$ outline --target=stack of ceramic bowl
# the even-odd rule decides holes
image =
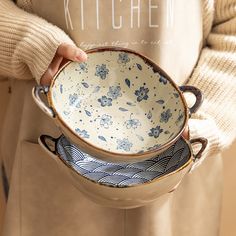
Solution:
[[[202,100],[201,92],[197,88],[190,86],[183,86],[179,87],[170,79],[168,75],[149,59],[133,51],[127,49],[106,47],[89,50],[87,63],[68,62],[55,76],[50,87],[42,86],[36,86],[33,90],[33,96],[36,102],[43,111],[52,118],[64,134],[56,139],[43,134],[39,140],[41,145],[49,154],[54,156],[60,166],[72,179],[74,184],[93,201],[103,205],[120,208],[131,208],[141,206],[153,201],[158,197],[173,190],[180,182],[185,174],[190,170],[205,148],[207,141],[203,138],[187,141],[180,137],[188,123],[188,118],[200,107]],[[183,96],[183,92],[189,92],[195,95],[197,102],[189,109]],[[202,147],[198,154],[194,155],[190,143],[201,143]],[[49,107],[41,100],[40,93],[47,93]],[[47,141],[54,141],[55,151],[50,149]]]

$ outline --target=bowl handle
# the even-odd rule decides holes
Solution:
[[[57,159],[56,150],[56,143],[58,139],[52,137],[48,135],[41,135],[38,139],[39,144],[49,155],[55,159],[56,157]],[[48,141],[50,141],[50,144],[51,142],[54,150],[52,150],[52,148],[48,145]]]
[[[32,90],[32,96],[34,100],[40,109],[50,117],[53,118],[55,117],[55,114],[52,108],[48,107],[42,100],[40,97],[40,93],[42,93],[47,94],[49,90],[49,86],[46,86],[39,85],[35,86]]]
[[[203,151],[206,149],[208,142],[209,141],[205,138],[201,137],[199,138],[195,138],[190,140],[190,143],[193,145],[199,143],[201,144],[201,147],[197,154],[193,154],[193,161],[194,163],[191,168],[190,171],[190,173],[192,169],[193,170],[202,156]]]
[[[196,101],[194,105],[193,106],[189,108],[190,114],[190,116],[198,110],[201,105],[203,101],[203,95],[201,91],[197,88],[193,86],[187,85],[182,85],[184,86],[179,86],[179,88],[183,93],[188,92],[192,93],[196,97]]]

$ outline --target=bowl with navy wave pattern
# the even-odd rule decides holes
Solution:
[[[108,47],[92,49],[88,51],[88,60],[82,63],[74,62],[67,63],[54,77],[50,87],[42,86],[35,87],[33,91],[33,96],[36,102],[42,110],[52,118],[61,129],[64,135],[81,148],[83,151],[103,160],[118,161],[125,161],[129,162],[151,158],[167,149],[170,146],[179,138],[186,127],[189,116],[198,109],[202,101],[202,95],[199,89],[192,86],[177,86],[174,82],[161,68],[148,58],[138,53],[128,49]],[[196,101],[192,107],[188,108],[187,104],[183,95],[184,92],[189,92],[195,95]],[[45,104],[39,96],[42,92],[47,94],[48,101],[49,105]]]
[[[202,138],[194,139],[189,142],[181,138],[179,139],[165,151],[158,155],[150,159],[139,162],[128,163],[124,162],[109,162],[98,159],[80,150],[80,148],[71,142],[63,135],[56,139],[46,135],[42,135],[39,139],[40,144],[46,152],[56,160],[61,169],[70,179],[76,188],[80,190],[86,196],[93,201],[101,205],[117,208],[132,208],[148,204],[155,200],[162,195],[172,191],[176,188],[188,171],[196,165],[207,144],[207,140]],[[198,143],[202,145],[200,150],[197,154],[193,154],[191,145]]]

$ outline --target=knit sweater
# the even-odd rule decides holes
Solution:
[[[233,114],[236,109],[236,0],[202,0],[203,14],[203,35],[204,45],[202,49],[197,63],[186,84],[197,86],[203,93],[205,98],[203,104],[197,113],[193,115],[189,121],[190,139],[200,137],[204,137],[208,139],[208,147],[205,151],[205,157],[221,151],[232,143],[236,135],[236,121]],[[59,45],[63,42],[74,44],[72,40],[60,29],[41,18],[27,12],[30,11],[30,1],[24,0],[21,6],[25,11],[21,9],[9,0],[0,0],[0,76],[5,77],[13,77],[17,79],[31,79],[33,76],[38,82],[52,60]]]

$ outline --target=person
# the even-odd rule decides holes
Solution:
[[[18,0],[16,4],[9,0],[0,0],[0,73],[2,80],[8,78],[10,89],[9,100],[1,132],[1,162],[10,186],[2,236],[72,235],[131,236],[176,236],[181,235],[212,236],[219,235],[219,226],[222,191],[222,162],[220,153],[234,141],[236,133],[236,122],[233,114],[236,107],[236,0],[204,0],[200,1],[190,0],[177,1],[167,0],[151,0],[147,1],[133,0],[95,0],[80,1],[72,0],[57,1],[41,0]],[[109,45],[127,47],[145,54],[163,68],[177,84],[188,84],[196,86],[203,92],[205,99],[201,108],[189,121],[189,138],[204,137],[208,139],[208,147],[205,151],[201,164],[191,173],[186,176],[180,186],[174,192],[162,196],[154,203],[138,208],[126,210],[101,207],[88,200],[63,177],[55,164],[41,149],[36,142],[40,134],[49,134],[55,137],[59,136],[59,132],[54,123],[39,110],[32,100],[31,91],[35,83],[49,84],[53,76],[65,60],[86,61],[87,57],[85,50],[93,47]]]

